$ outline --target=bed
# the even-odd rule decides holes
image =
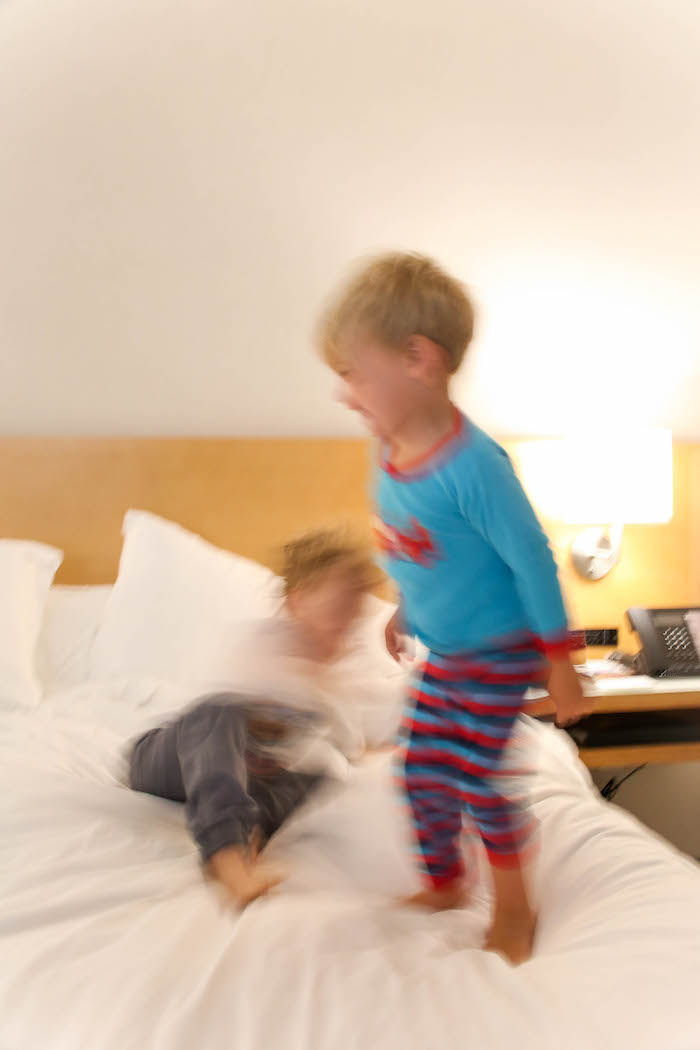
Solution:
[[[31,459],[45,468],[46,450],[24,448],[23,468],[15,470],[13,532],[40,544],[9,551],[0,627],[9,632],[19,617],[12,596],[27,584],[22,610],[32,606],[33,620],[0,655],[0,1046],[4,1050],[193,1050],[336,1050],[444,1047],[615,1048],[695,1050],[700,1046],[700,868],[621,810],[600,799],[566,734],[523,716],[516,744],[531,771],[525,787],[541,826],[534,891],[541,918],[535,956],[518,969],[479,948],[489,916],[488,874],[477,847],[465,838],[474,883],[467,908],[435,915],[403,907],[396,900],[416,886],[403,809],[393,787],[390,751],[372,752],[280,831],[268,848],[289,875],[278,891],[239,914],[228,908],[203,876],[179,805],[129,791],[124,782],[124,741],[189,701],[223,650],[215,629],[198,636],[178,674],[166,673],[182,658],[180,628],[192,634],[202,606],[223,583],[230,589],[215,607],[228,611],[236,594],[238,612],[219,627],[229,637],[250,614],[264,615],[275,595],[272,575],[245,559],[236,558],[155,515],[133,512],[126,518],[117,584],[103,586],[109,556],[96,557],[99,544],[115,542],[100,513],[92,517],[91,558],[64,514],[53,508],[54,522],[39,519],[36,499],[17,500]],[[379,642],[385,608],[377,598],[362,623],[362,651],[345,669],[364,732],[372,744],[390,738],[403,686],[401,670],[384,664]],[[125,507],[143,505],[148,476],[132,465],[145,457],[133,447],[119,459],[125,489],[113,507],[116,532]],[[364,496],[345,476],[343,513],[361,515]],[[59,536],[74,588],[53,584]],[[295,528],[332,511],[316,504],[294,511]],[[175,601],[173,587],[189,601],[164,632],[161,621]],[[14,658],[33,632],[33,676]],[[275,527],[285,534],[291,524],[280,492]],[[365,452],[342,453],[358,481]],[[297,446],[287,481],[305,469]],[[150,510],[175,516],[171,507],[151,501]],[[241,520],[246,505],[239,502],[229,522]],[[236,528],[230,525],[227,545],[236,549]],[[32,570],[11,568],[20,556]],[[274,545],[270,531],[255,542]],[[74,464],[86,461],[75,445]],[[184,524],[197,528],[194,511]]]

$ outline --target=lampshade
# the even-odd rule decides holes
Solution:
[[[624,524],[669,522],[673,511],[673,479],[671,431],[662,429],[602,431],[591,429],[591,433],[573,435],[567,438],[524,441],[517,449],[523,483],[537,510],[547,517],[578,524]]]

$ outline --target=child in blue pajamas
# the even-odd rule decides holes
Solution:
[[[342,290],[324,314],[320,332],[323,355],[341,379],[340,400],[361,414],[379,442],[380,453],[375,475],[376,534],[384,566],[399,588],[400,606],[385,630],[388,649],[398,659],[404,635],[416,636],[428,649],[428,657],[413,677],[401,737],[403,786],[410,806],[417,849],[427,885],[418,902],[437,907],[451,907],[463,900],[463,869],[458,845],[464,810],[469,813],[482,838],[493,873],[495,909],[486,945],[518,963],[531,954],[535,924],[523,873],[533,821],[512,797],[502,795],[504,752],[528,687],[546,684],[561,725],[577,719],[590,709],[569,658],[566,617],[551,549],[504,450],[456,408],[450,399],[449,380],[460,364],[473,333],[473,307],[463,287],[424,256],[393,253],[369,263]]]

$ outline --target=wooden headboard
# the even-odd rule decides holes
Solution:
[[[149,510],[181,523],[217,545],[271,565],[282,542],[298,531],[327,520],[350,519],[361,528],[369,527],[368,471],[369,443],[353,439],[112,438],[0,437],[0,536],[34,539],[53,544],[66,552],[56,582],[76,584],[109,583],[116,578],[121,542],[121,521],[130,506]]]
[[[104,583],[116,579],[123,513],[131,506],[150,510],[178,522],[216,544],[273,566],[280,544],[296,532],[328,520],[350,519],[360,527],[369,527],[368,474],[370,447],[367,441],[350,439],[67,438],[0,437],[0,535],[42,540],[65,550],[65,559],[56,580],[63,583]],[[593,584],[574,575],[567,550],[578,527],[544,520],[560,560],[561,578],[577,626],[619,626],[623,644],[629,643],[623,611],[631,605],[686,605],[700,602],[700,445],[675,444],[674,516],[670,524],[627,526],[622,561],[610,575]],[[506,444],[517,463],[517,442]]]

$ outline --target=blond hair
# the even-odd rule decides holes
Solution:
[[[367,332],[388,346],[403,349],[411,335],[423,335],[442,347],[447,355],[450,373],[459,368],[474,331],[474,309],[467,291],[460,282],[445,272],[432,259],[416,253],[390,253],[375,258],[359,270],[340,290],[327,306],[320,323],[318,333],[321,352],[327,363],[336,371],[342,367],[341,338],[354,330]]]
[[[285,596],[297,589],[315,582],[330,569],[341,567],[351,575],[362,590],[371,591],[380,581],[381,575],[374,561],[369,543],[360,539],[346,526],[332,526],[308,531],[291,540],[283,546],[281,571]]]

